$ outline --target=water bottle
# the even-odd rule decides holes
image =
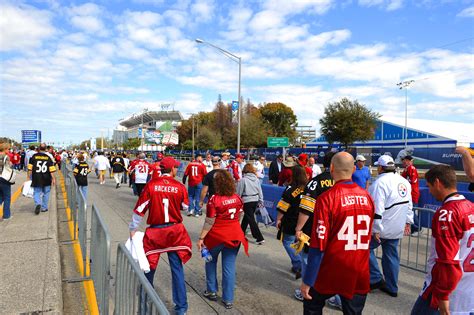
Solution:
[[[212,256],[207,248],[208,247],[203,246],[201,250],[201,256],[204,260],[206,263],[212,261]]]

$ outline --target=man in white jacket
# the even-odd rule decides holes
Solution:
[[[378,168],[378,176],[376,180],[369,188],[369,192],[374,201],[375,207],[375,217],[372,232],[373,236],[370,245],[370,276],[371,290],[380,289],[384,292],[393,297],[398,296],[398,276],[400,263],[400,259],[398,255],[398,248],[399,240],[405,235],[410,235],[410,226],[413,222],[413,217],[411,193],[411,187],[408,181],[395,172],[395,164],[393,158],[387,155],[382,155],[375,164]],[[375,254],[375,249],[381,245],[382,249],[382,262],[383,276],[379,269],[378,263]]]

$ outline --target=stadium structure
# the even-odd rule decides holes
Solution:
[[[173,109],[169,110],[172,105],[161,105],[161,110],[157,111],[150,111],[146,109],[138,113],[132,115],[119,121],[119,126],[113,131],[113,142],[120,146],[129,139],[136,138],[143,139],[143,146],[138,147],[138,150],[145,151],[162,151],[169,146],[176,146],[179,142],[179,138],[176,129],[180,124],[183,119],[182,113]]]
[[[378,121],[374,132],[374,136],[371,140],[364,142],[356,142],[351,146],[356,149],[357,153],[365,156],[371,164],[376,161],[381,154],[390,153],[399,164],[402,157],[408,155],[414,156],[418,164],[447,164],[455,166],[458,169],[462,168],[462,163],[460,155],[455,153],[455,146],[464,146],[470,148],[474,148],[474,125],[466,123],[439,121],[419,119],[409,119],[405,133],[404,119],[389,118],[385,118]],[[320,148],[322,150],[331,146],[326,140],[324,136],[321,136],[307,143],[307,148]],[[339,143],[334,143],[331,147],[338,147]]]

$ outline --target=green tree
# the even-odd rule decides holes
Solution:
[[[128,139],[123,144],[124,151],[125,150],[134,150],[140,146],[141,144],[141,139],[139,138],[130,138]]]
[[[262,119],[270,131],[270,136],[281,137],[287,137],[291,139],[295,138],[297,134],[295,130],[295,126],[297,122],[297,118],[292,109],[288,106],[282,103],[268,103],[259,108]]]
[[[356,141],[365,141],[369,140],[373,137],[377,119],[381,117],[379,113],[369,110],[364,104],[360,104],[357,100],[353,101],[343,97],[339,102],[329,103],[324,110],[324,117],[320,119],[321,131],[322,135],[324,135],[329,143],[339,142],[346,149]]]

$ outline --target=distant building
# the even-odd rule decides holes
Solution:
[[[165,147],[171,145],[177,145],[179,141],[178,135],[175,130],[183,119],[183,117],[179,111],[171,110],[172,111],[164,110],[160,111],[146,111],[135,114],[120,121],[118,126],[113,133],[113,141],[119,146],[129,139],[134,138],[143,138],[144,146],[139,148],[139,150],[152,151],[159,151],[164,150]]]
[[[412,155],[419,163],[423,163],[427,165],[436,164],[447,164],[452,165],[458,169],[462,167],[460,156],[454,152],[455,147],[459,145],[474,148],[474,124],[418,119],[409,119],[407,129],[407,144],[405,148],[404,123],[404,119],[386,118],[383,120],[379,120],[375,129],[374,136],[371,140],[364,142],[357,142],[352,145],[356,150],[358,154],[364,154],[370,163],[374,162],[381,154],[390,153],[399,164],[401,158],[406,155]],[[307,143],[307,148],[319,148],[322,150],[326,149],[330,146],[323,135]],[[339,143],[333,143],[333,147],[339,147]]]

